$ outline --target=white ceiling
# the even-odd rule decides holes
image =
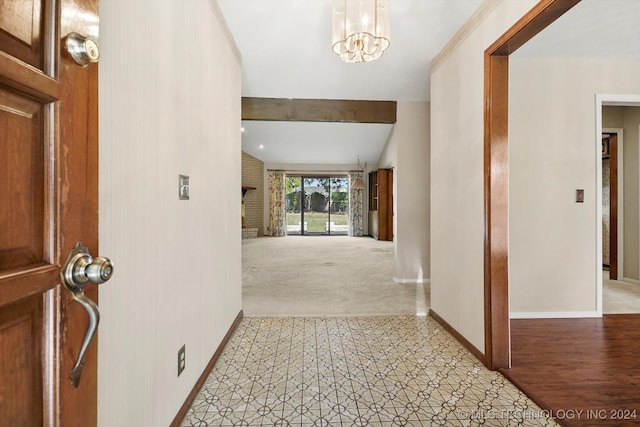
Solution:
[[[584,58],[611,58],[633,60],[640,60],[640,0],[583,0],[518,50],[512,55],[524,57],[561,57]]]
[[[479,6],[483,0],[391,0],[391,45],[380,59],[371,63],[357,64],[342,63],[331,49],[331,14],[332,0],[218,0],[226,20],[241,52],[243,61],[242,94],[249,97],[379,100],[429,100],[430,63],[433,58]],[[279,122],[243,122],[242,149],[265,162],[292,163],[355,163],[357,155],[363,162],[376,163],[392,126],[364,124]],[[518,50],[514,56],[605,58],[640,60],[640,0],[582,0],[579,4]]]
[[[369,63],[348,64],[341,61],[331,49],[332,0],[218,0],[228,25],[242,54],[243,70],[243,96],[259,97],[326,99],[387,100],[429,100],[430,62],[484,0],[391,0],[391,45],[379,60]]]
[[[301,163],[345,163],[355,164],[359,155],[361,162],[376,163],[392,126],[388,124],[321,123],[296,122],[244,121],[243,126],[243,151],[268,163],[300,163],[300,159],[306,160]]]
[[[484,0],[391,0],[391,45],[380,59],[371,63],[349,64],[342,62],[331,49],[331,22],[332,0],[218,0],[228,25],[242,54],[242,95],[248,97],[374,100],[429,100],[430,62]],[[261,122],[244,122],[243,150],[266,162],[319,163],[355,163],[357,154],[364,161],[376,163],[392,127],[367,124],[336,124]],[[264,145],[262,150],[255,148]]]

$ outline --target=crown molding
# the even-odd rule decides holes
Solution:
[[[447,43],[439,53],[435,55],[431,62],[431,74],[433,74],[439,67],[469,36],[499,4],[503,2],[503,0],[485,0],[458,31]]]

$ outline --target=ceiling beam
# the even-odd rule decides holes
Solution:
[[[242,120],[278,121],[329,122],[364,123],[377,123],[392,124],[396,122],[396,101],[333,100],[319,99],[298,99],[242,97]]]

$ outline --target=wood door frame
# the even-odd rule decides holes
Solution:
[[[389,197],[390,193],[389,180],[389,169],[379,167],[377,176],[378,202],[378,240],[387,241],[389,240],[390,234],[389,224],[390,220],[389,216],[390,212],[389,206],[390,202]]]
[[[624,236],[623,231],[624,211],[623,207],[624,203],[623,151],[623,128],[604,128],[601,133],[611,135],[609,144],[610,150],[609,158],[610,162],[610,239],[609,243],[610,251],[609,257],[610,279],[613,280],[619,280],[623,271],[623,244]],[[602,174],[602,163],[601,161],[596,173],[600,178],[599,184],[597,188],[603,189]],[[601,222],[601,215],[598,215]]]
[[[578,3],[581,0],[542,0],[493,43],[485,52],[484,71],[484,254],[484,301],[485,323],[485,363],[489,369],[507,368],[511,366],[509,297],[508,290],[508,168],[508,141],[509,55],[515,51]]]
[[[619,222],[618,218],[619,206],[619,177],[618,168],[619,164],[618,137],[617,133],[613,133],[608,137],[610,154],[609,156],[610,164],[610,192],[609,207],[610,212],[609,257],[610,279],[612,274],[617,281],[618,273],[618,232]]]

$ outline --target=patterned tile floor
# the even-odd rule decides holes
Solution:
[[[502,426],[552,426],[557,424],[543,411],[498,373],[489,371],[436,322],[431,317],[392,317],[244,318],[216,364],[181,425],[186,426],[467,426],[475,425]]]

